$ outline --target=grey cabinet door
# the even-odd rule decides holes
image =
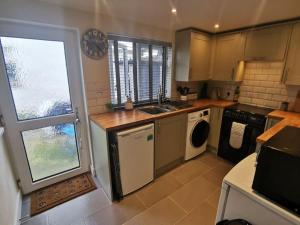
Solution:
[[[233,81],[236,79],[236,75],[238,71],[238,62],[243,59],[245,40],[244,35],[240,33],[236,33],[238,34],[233,34],[217,36],[216,38],[214,56],[213,63],[212,80],[229,81]]]
[[[213,107],[212,109],[211,107],[210,122],[210,130],[208,140],[208,145],[212,147],[216,150],[218,149],[220,133],[221,129],[222,118],[223,114],[223,108]]]
[[[175,63],[176,80],[179,81],[188,81],[189,77],[189,73],[190,55],[190,48],[191,36],[190,31],[183,31],[181,32],[176,32],[175,41],[175,57],[176,65]]]
[[[209,76],[210,69],[211,53],[211,36],[203,33],[194,32],[191,30],[182,31],[176,32],[175,41],[175,53],[176,61],[175,65],[176,81],[197,81],[208,80]]]
[[[209,36],[197,33],[192,33],[191,36],[190,58],[189,80],[190,81],[197,81],[208,80],[209,76],[210,63],[211,55],[211,40]]]
[[[286,65],[284,76],[284,82],[289,85],[300,85],[300,65],[299,61],[300,55],[300,23],[298,23],[294,25],[293,29],[290,43],[289,48]]]
[[[182,114],[175,116],[166,118],[155,121],[155,171],[156,177],[166,172],[181,163],[184,157],[185,151],[186,136],[187,122],[187,114]]]
[[[284,61],[285,57],[287,46],[291,31],[291,25],[279,25],[281,26],[276,26],[268,28],[264,28],[251,31],[250,30],[247,34],[245,50],[245,60],[259,60],[280,61]]]

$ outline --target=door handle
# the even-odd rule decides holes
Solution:
[[[80,122],[78,110],[77,106],[75,109],[75,123],[74,121],[75,128],[75,132],[77,132],[77,135],[75,135],[77,142],[77,143],[79,150],[82,150],[82,140],[79,126]]]
[[[4,118],[2,114],[0,114],[0,127],[4,127]]]
[[[80,123],[79,115],[77,106],[75,109],[75,124],[78,125],[76,124]]]

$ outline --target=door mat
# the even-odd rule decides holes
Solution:
[[[52,185],[42,189],[36,191],[31,194],[31,216],[35,215],[54,207],[67,201],[84,194],[93,190],[97,189],[97,188],[90,174],[91,173],[86,173],[80,175],[58,183]]]

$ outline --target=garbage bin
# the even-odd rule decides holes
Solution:
[[[236,219],[232,220],[224,220],[217,223],[217,225],[252,225],[252,224],[245,220],[241,219]]]

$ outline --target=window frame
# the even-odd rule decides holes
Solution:
[[[152,50],[153,46],[159,46],[163,48],[162,59],[162,89],[163,97],[166,97],[167,73],[168,48],[171,48],[173,54],[172,43],[168,42],[152,40],[148,39],[143,39],[112,34],[107,35],[109,41],[113,41],[114,51],[113,56],[114,60],[114,64],[111,66],[114,66],[116,79],[117,99],[117,104],[113,104],[113,108],[123,108],[125,103],[122,103],[121,94],[121,90],[119,62],[118,41],[132,42],[133,50],[133,76],[134,98],[133,103],[136,107],[136,105],[144,105],[156,103],[158,99],[153,99],[153,71]],[[138,90],[138,85],[137,54],[137,44],[144,44],[148,45],[149,55],[149,99],[145,100],[139,101]],[[173,68],[172,67],[170,72],[172,78],[172,72]],[[110,81],[111,83],[111,76]],[[172,58],[173,61],[173,55]]]

